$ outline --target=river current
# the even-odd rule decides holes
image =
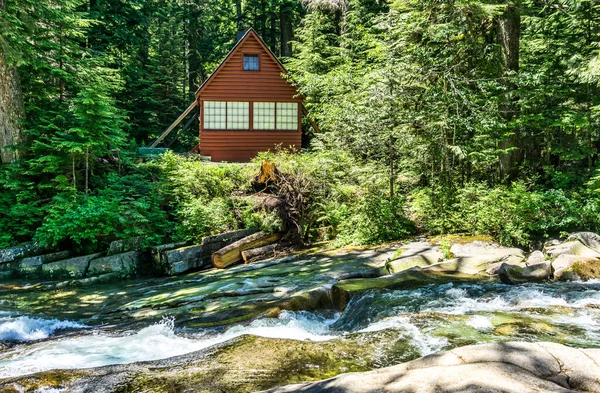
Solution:
[[[0,350],[0,378],[13,377],[51,369],[75,369],[162,359],[204,349],[243,335],[253,335],[278,339],[322,341],[349,340],[365,340],[387,331],[390,351],[397,347],[398,353],[409,349],[419,356],[462,345],[494,341],[553,341],[581,347],[600,347],[600,281],[583,283],[579,282],[509,286],[500,284],[459,284],[429,285],[415,290],[376,290],[367,292],[351,301],[343,313],[330,311],[310,312],[282,311],[277,318],[260,318],[248,323],[243,323],[217,328],[193,328],[169,318],[137,330],[117,333],[78,321],[61,320],[45,316],[0,312],[0,341],[7,344],[4,350]],[[387,362],[405,359],[402,352],[387,357]]]

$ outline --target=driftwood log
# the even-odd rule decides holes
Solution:
[[[246,265],[254,260],[267,258],[271,257],[275,255],[275,251],[277,248],[277,243],[268,245],[243,251],[241,253],[243,260]]]
[[[271,234],[264,232],[259,232],[241,239],[217,251],[212,254],[212,263],[215,268],[223,268],[242,260],[242,251],[249,250],[271,244],[277,241],[281,238],[281,234]]]

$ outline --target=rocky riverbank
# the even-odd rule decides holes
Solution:
[[[293,385],[268,390],[269,393],[299,392],[308,393],[338,393],[342,392],[367,393],[404,392],[409,393],[472,393],[487,392],[520,393],[553,392],[559,393],[578,392],[600,392],[600,349],[576,349],[553,343],[527,343],[507,342],[463,347],[418,359],[404,364],[368,372],[341,375],[324,381]]]
[[[424,239],[372,249],[349,249],[306,252],[220,270],[212,269],[171,277],[138,279],[80,286],[63,286],[53,282],[4,281],[0,289],[0,391],[36,392],[43,387],[64,391],[153,392],[205,391],[249,392],[302,381],[322,379],[349,372],[362,372],[396,365],[428,354],[469,345],[508,341],[530,342],[549,341],[580,348],[600,347],[600,283],[594,280],[598,263],[598,235],[578,232],[564,242],[548,242],[543,250],[527,253],[520,249],[502,247],[482,239],[451,237],[430,240]]]

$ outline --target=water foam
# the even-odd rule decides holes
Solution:
[[[326,316],[304,312],[293,312],[283,311],[279,318],[268,318],[254,321],[248,325],[235,326],[219,334],[208,331],[204,331],[192,337],[184,337],[176,334],[173,319],[167,319],[129,335],[121,336],[112,336],[104,334],[92,334],[84,336],[41,342],[0,355],[0,378],[12,377],[54,369],[92,368],[108,365],[157,360],[182,355],[212,346],[245,334],[250,334],[264,337],[286,339],[322,341],[339,337],[339,335],[328,334],[330,325],[335,321],[338,315]]]
[[[401,331],[405,338],[409,340],[412,346],[414,346],[422,356],[437,352],[443,349],[448,345],[448,340],[444,337],[433,336],[423,331],[418,327],[410,322],[409,318],[405,316],[397,316],[395,317],[386,318],[380,321],[371,324],[367,327],[358,331],[363,333],[380,331],[390,329],[396,329]]]
[[[0,317],[0,341],[12,341],[23,342],[47,339],[59,330],[76,329],[86,328],[88,326],[72,321],[64,321],[56,319],[46,319],[23,316],[14,317],[6,314]]]

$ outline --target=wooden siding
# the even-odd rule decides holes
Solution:
[[[201,136],[200,152],[202,155],[211,156],[213,161],[223,161],[242,162],[247,161],[255,157],[259,151],[273,151],[280,146],[287,149],[292,148],[298,151],[301,147],[301,133],[296,131],[232,131],[210,130],[203,130]]]
[[[297,93],[296,89],[280,76],[283,69],[270,53],[266,52],[258,36],[251,30],[242,41],[199,91],[201,100],[214,101],[274,101],[301,102],[302,98],[294,98]],[[243,58],[243,54],[259,54],[259,71],[243,71]]]
[[[200,119],[200,154],[212,157],[213,161],[248,161],[261,151],[275,150],[278,146],[299,150],[301,146],[301,123],[302,111],[299,110],[298,129],[289,131],[269,130],[252,130],[253,120],[252,102],[302,102],[302,98],[296,97],[297,91],[280,75],[285,71],[253,30],[250,30],[198,92],[197,99],[202,110],[204,101],[245,101],[250,102],[250,130],[205,130],[203,115]],[[243,58],[244,54],[259,55],[259,71],[243,71]]]

